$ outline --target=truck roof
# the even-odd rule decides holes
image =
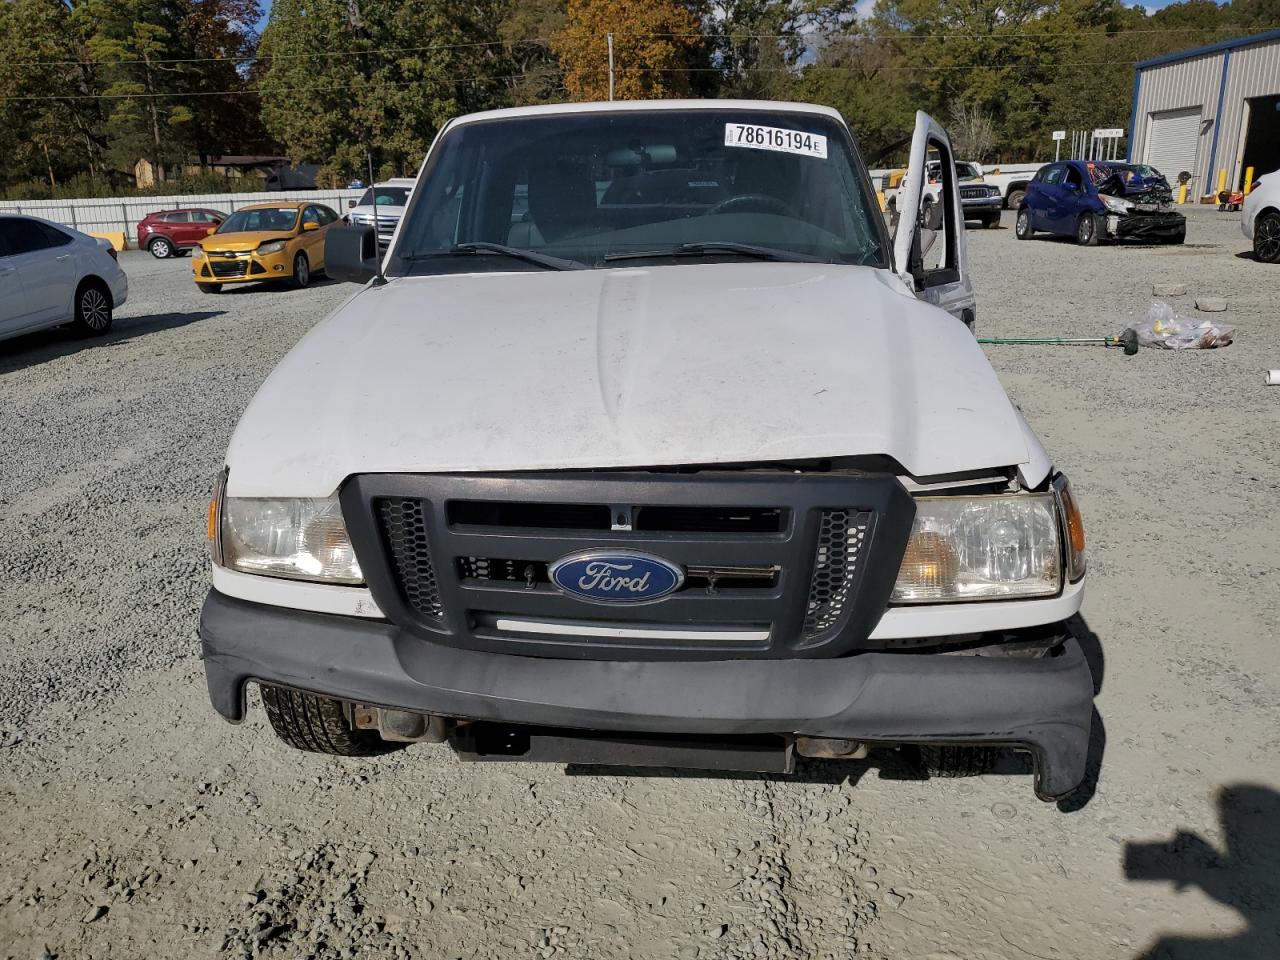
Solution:
[[[658,100],[603,101],[526,106],[485,111],[461,116],[451,121],[447,126],[480,121],[546,115],[646,111],[672,111],[742,109],[806,113],[826,116],[843,123],[842,115],[835,109],[814,104],[782,101],[721,99],[670,99]]]

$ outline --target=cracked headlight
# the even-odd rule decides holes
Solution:
[[[311,581],[344,584],[360,584],[364,581],[335,495],[324,499],[276,499],[225,497],[222,502],[220,548],[223,565],[238,572]]]
[[[1132,209],[1132,203],[1121,198],[1104,194],[1099,194],[1099,197],[1108,213],[1124,214],[1129,213]]]
[[[256,249],[256,253],[260,255],[268,255],[283,252],[287,246],[287,241],[281,240],[267,242],[262,244]]]
[[[193,260],[203,260],[206,258],[206,254],[204,250],[201,246],[197,245],[192,249],[191,256]]]
[[[1062,549],[1054,493],[968,497],[917,497],[915,521],[890,600],[903,604],[1048,596],[1058,594],[1062,580]]]

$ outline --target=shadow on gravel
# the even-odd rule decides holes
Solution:
[[[267,293],[304,295],[307,291],[336,284],[340,282],[323,275],[313,277],[307,288],[296,288],[289,280],[265,280],[247,283],[228,283],[216,294],[207,294],[212,298],[228,296],[232,297]]]
[[[1180,830],[1165,842],[1128,842],[1124,856],[1124,873],[1129,880],[1173,883],[1176,889],[1197,888],[1220,903],[1237,911],[1248,925],[1244,932],[1223,938],[1165,935],[1140,954],[1137,960],[1272,960],[1280,954],[1280,873],[1275,866],[1280,860],[1280,795],[1268,787],[1240,783],[1221,789],[1218,798],[1218,811],[1225,843],[1222,852],[1196,833]]]
[[[853,786],[874,770],[881,780],[916,781],[928,779],[919,766],[910,747],[899,749],[873,749],[865,760],[832,761],[797,757],[795,771],[790,774],[760,773],[653,767],[618,767],[590,764],[570,764],[565,767],[565,776],[635,777],[677,779],[733,780],[749,782],[847,784]],[[1106,731],[1096,707],[1093,713],[1086,776],[1075,792],[1057,802],[1058,809],[1065,813],[1077,812],[1089,804],[1097,790],[1106,744]],[[1101,692],[1105,668],[1101,639],[1078,614],[1068,622],[1070,630],[1079,642],[1092,675],[1095,698]],[[1028,778],[1033,772],[1031,756],[1027,752],[1004,751],[990,775]]]
[[[79,336],[68,327],[51,328],[0,342],[0,374],[35,365],[86,350],[128,341],[138,337],[164,330],[173,329],[204,320],[223,315],[225,311],[209,310],[181,313],[166,313],[116,319],[109,333],[102,336]]]
[[[1085,778],[1077,789],[1070,795],[1057,801],[1058,810],[1065,813],[1078,812],[1088,805],[1096,793],[1101,773],[1106,744],[1106,732],[1103,720],[1095,705],[1092,716],[1088,757]],[[1083,616],[1077,614],[1068,621],[1068,627],[1079,643],[1093,679],[1093,693],[1095,698],[1102,692],[1105,670],[1105,658],[1100,638],[1088,625]]]

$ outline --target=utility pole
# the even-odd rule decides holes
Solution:
[[[608,98],[610,102],[614,100],[615,77],[614,66],[614,36],[612,32],[607,33],[608,57]]]

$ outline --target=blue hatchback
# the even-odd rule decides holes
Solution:
[[[1128,237],[1148,238],[1167,243],[1182,243],[1185,238],[1185,217],[1174,208],[1169,183],[1158,171],[1148,165],[1117,162],[1068,160],[1048,164],[1040,169],[1028,187],[1017,214],[1016,234],[1019,239],[1030,239],[1037,231],[1066,236],[1074,236],[1080,245],[1094,246],[1101,240]]]

